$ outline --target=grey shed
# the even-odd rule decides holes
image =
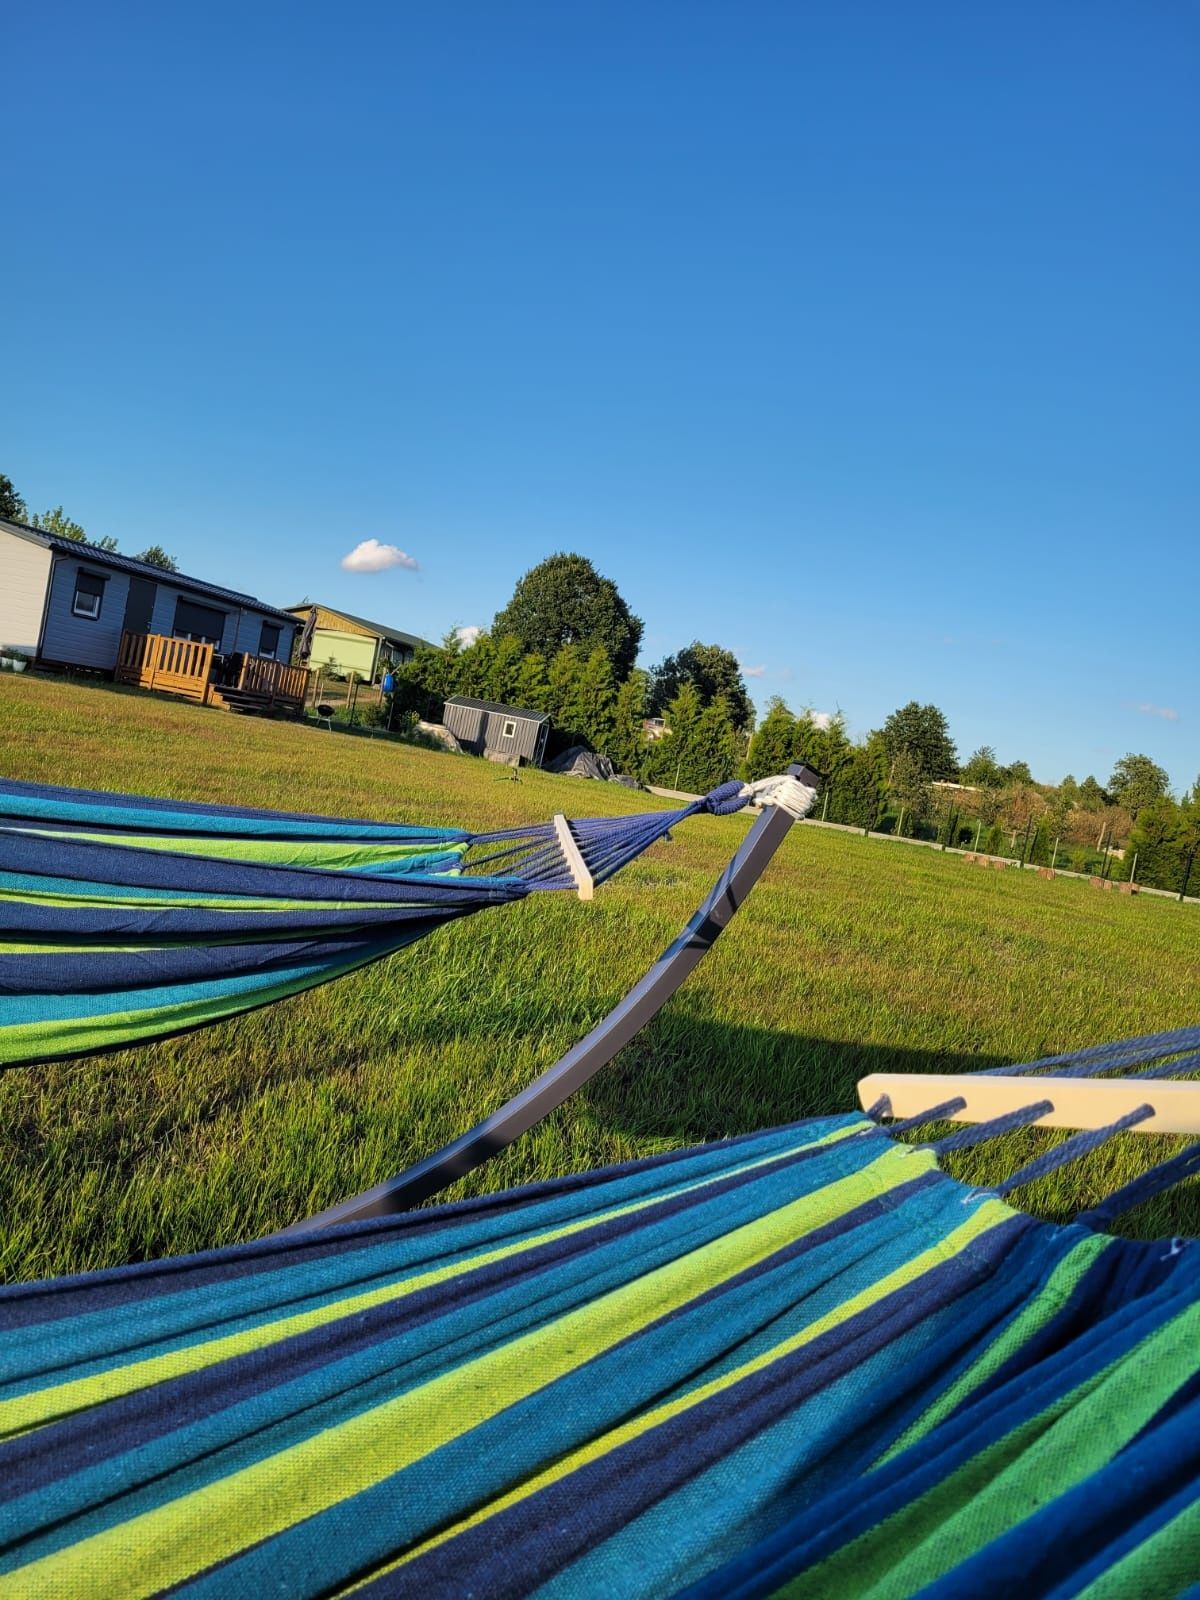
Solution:
[[[550,717],[538,711],[457,695],[446,699],[443,714],[443,725],[454,734],[463,748],[474,754],[513,761],[523,760],[541,766],[550,726]]]

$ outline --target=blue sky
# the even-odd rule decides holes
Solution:
[[[452,625],[488,624],[523,570],[557,548],[583,551],[646,620],[647,662],[699,637],[737,650],[756,698],[844,711],[859,734],[911,697],[941,704],[963,755],[985,741],[1045,779],[1107,772],[1125,750],[1146,750],[1184,787],[1200,773],[1198,246],[1200,12],[1186,5],[600,4],[60,5],[8,8],[5,81],[21,92],[0,153],[7,237],[0,261],[6,379],[0,399],[0,463],[35,510],[56,504],[131,551],[158,540],[189,570],[287,605],[307,594],[436,638]],[[367,538],[403,549],[419,567],[348,574],[340,559]]]

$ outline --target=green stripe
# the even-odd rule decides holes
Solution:
[[[208,1024],[295,995],[351,972],[379,958],[377,949],[341,963],[319,966],[305,976],[226,996],[190,1001],[139,1010],[115,1011],[104,1016],[0,1026],[0,1065],[110,1050],[141,1039]]]
[[[1194,1502],[1079,1592],[1076,1600],[1174,1600],[1186,1592],[1190,1593],[1200,1571],[1200,1502]]]
[[[1057,1315],[1100,1254],[1111,1245],[1111,1238],[1096,1236],[1080,1242],[1056,1267],[1043,1287],[1003,1332],[988,1344],[982,1356],[935,1401],[920,1416],[875,1464],[882,1465],[924,1437],[956,1409],[966,1397],[977,1389],[1049,1321]]]
[[[128,834],[115,835],[33,830],[21,830],[67,841],[133,848],[195,857],[250,862],[280,866],[313,866],[340,870],[383,862],[464,854],[470,841],[445,843],[428,842],[356,844],[344,841],[230,839]]]
[[[779,1600],[906,1600],[1042,1509],[1112,1460],[1194,1372],[1196,1343],[1200,1336],[1200,1307],[1189,1307],[1135,1347],[1058,1399],[1044,1411],[977,1454],[925,1494],[776,1591]],[[864,1496],[870,1492],[870,1475],[863,1482]]]

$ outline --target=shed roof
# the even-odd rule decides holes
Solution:
[[[429,646],[429,641],[402,630],[398,630],[347,612],[342,609],[319,602],[315,602],[320,609],[367,630],[378,637],[388,642],[401,643],[413,649],[424,646]],[[294,617],[306,613],[312,609],[313,601],[288,608]]]
[[[539,723],[550,721],[548,714],[526,708],[521,708],[501,703],[488,701],[461,695],[448,696],[445,703],[517,717]]]
[[[40,544],[56,553],[85,559],[90,563],[126,572],[134,576],[148,577],[184,590],[257,612],[295,625],[297,619],[292,613],[267,604],[246,593],[233,590],[156,566],[133,557],[102,549],[86,541],[76,541],[16,522],[0,519],[0,529]]]

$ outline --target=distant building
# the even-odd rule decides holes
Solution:
[[[306,663],[311,669],[346,678],[353,673],[365,682],[374,682],[389,669],[411,658],[415,650],[430,642],[412,634],[319,604],[303,604],[288,608],[302,628],[315,611],[315,622]]]
[[[642,730],[647,740],[655,741],[664,737],[670,733],[670,727],[662,717],[649,717],[642,720]]]
[[[111,673],[117,668],[123,634],[192,641],[212,646],[216,655],[237,653],[287,663],[297,625],[295,617],[245,594],[22,524],[0,520],[0,643],[20,650],[45,665],[88,668]]]
[[[551,721],[545,713],[457,695],[446,700],[443,713],[443,724],[456,737],[463,748],[475,754],[515,761],[522,760],[541,766]]]

